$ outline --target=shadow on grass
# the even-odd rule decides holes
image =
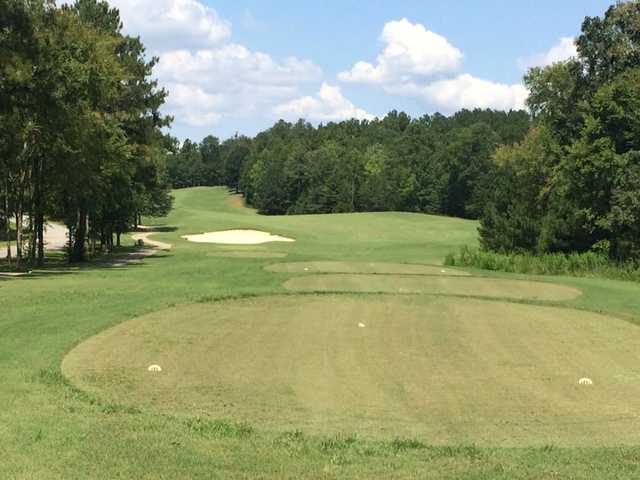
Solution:
[[[32,280],[56,276],[72,275],[80,272],[104,269],[117,269],[117,270],[143,267],[147,263],[155,260],[159,260],[172,256],[165,250],[133,245],[135,246],[116,247],[111,253],[98,253],[85,262],[69,262],[66,253],[57,251],[47,253],[44,266],[40,267],[25,266],[19,269],[15,269],[15,264],[10,265],[6,259],[0,260],[0,282],[15,279]],[[174,227],[161,225],[146,229],[146,232],[170,232],[178,230]]]
[[[150,232],[165,233],[169,233],[174,232],[178,230],[178,228],[174,226],[162,225],[156,225],[154,226],[149,226],[148,228],[139,230],[140,231]]]

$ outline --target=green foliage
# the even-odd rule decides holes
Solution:
[[[167,95],[151,77],[157,58],[147,59],[144,47],[138,38],[124,35],[118,11],[102,0],[79,0],[73,4],[56,7],[55,2],[40,0],[27,2],[6,0],[0,4],[0,122],[3,126],[0,135],[0,217],[31,218],[28,227],[19,222],[16,234],[18,263],[26,256],[30,263],[42,263],[44,255],[44,219],[48,216],[64,219],[69,229],[72,260],[85,260],[89,244],[93,249],[113,249],[113,235],[119,236],[137,224],[142,214],[166,214],[171,205],[165,165],[165,142],[160,128],[170,125],[170,119],[158,113]]]
[[[616,261],[640,257],[639,213],[640,187],[640,69],[637,62],[640,57],[640,1],[618,3],[610,8],[602,18],[587,18],[583,24],[582,35],[577,39],[578,57],[543,68],[533,68],[524,79],[531,92],[528,104],[536,120],[537,128],[517,147],[499,149],[494,158],[496,166],[494,186],[484,205],[481,233],[483,247],[497,251],[514,252],[522,250],[536,253],[571,252],[588,252],[596,246],[608,245],[607,254]]]
[[[365,211],[405,211],[435,213],[475,218],[480,214],[490,187],[493,165],[490,158],[498,144],[510,144],[523,138],[530,126],[530,116],[524,111],[501,112],[488,110],[464,110],[448,118],[438,114],[414,119],[403,113],[392,111],[384,119],[369,121],[352,120],[313,127],[302,120],[294,124],[280,121],[254,138],[235,137],[226,141],[220,146],[215,170],[219,175],[210,176],[202,169],[205,144],[197,145],[187,140],[178,154],[171,155],[169,172],[173,186],[180,187],[221,183],[234,190],[243,192],[249,204],[266,214],[331,213]]]
[[[445,258],[445,265],[455,267],[471,267],[485,270],[512,273],[542,275],[595,276],[606,278],[627,280],[640,281],[640,264],[635,261],[627,261],[623,263],[612,262],[607,254],[595,251],[591,252],[566,254],[562,253],[553,253],[537,255],[526,253],[511,253],[503,254],[476,248],[464,247],[457,253],[449,253]]]

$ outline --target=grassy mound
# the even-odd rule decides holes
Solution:
[[[75,384],[113,403],[155,408],[165,412],[197,413],[282,431],[299,429],[323,433],[354,433],[371,437],[414,436],[430,443],[469,442],[488,445],[556,444],[579,445],[631,443],[640,440],[640,421],[629,409],[628,399],[640,396],[640,370],[631,353],[640,350],[640,330],[623,321],[572,310],[472,300],[389,296],[354,297],[340,296],[273,297],[188,306],[168,310],[130,321],[96,336],[77,347],[64,359],[63,370]],[[592,387],[578,386],[577,381],[587,375],[595,381]],[[147,366],[158,363],[164,369],[160,374],[148,373]]]

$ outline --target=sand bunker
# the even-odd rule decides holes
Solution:
[[[241,245],[254,245],[275,242],[294,242],[295,240],[266,232],[254,230],[229,230],[225,231],[211,232],[196,235],[186,235],[181,237],[191,242],[202,243],[224,244]]]

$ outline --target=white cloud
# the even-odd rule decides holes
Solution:
[[[140,36],[150,52],[160,57],[160,61],[154,72],[159,81],[170,93],[163,111],[175,117],[174,125],[184,130],[216,126],[226,119],[269,118],[273,106],[300,95],[300,86],[312,81],[317,81],[322,75],[321,69],[309,61],[291,57],[278,62],[266,53],[253,51],[229,41],[232,30],[230,22],[220,18],[216,11],[197,0],[110,0],[111,5],[119,9],[127,33]]]
[[[338,121],[355,118],[360,120],[365,119],[372,119],[375,117],[362,109],[358,108],[346,98],[342,94],[340,87],[330,85],[324,82],[317,96],[306,96],[285,103],[274,108],[275,115],[291,120],[296,120],[302,118],[313,121],[319,121],[323,122],[334,121]]]
[[[126,34],[140,36],[150,54],[159,56],[160,61],[153,74],[169,93],[163,112],[175,117],[174,125],[182,133],[219,125],[233,118],[240,121],[271,120],[274,106],[299,97],[303,85],[321,80],[322,70],[312,62],[291,57],[279,61],[266,53],[251,50],[231,41],[232,25],[201,0],[108,0],[111,6],[119,9]],[[245,9],[243,27],[258,30],[263,26]],[[57,0],[59,5],[72,0]]]
[[[321,70],[311,62],[293,57],[288,58],[282,62],[276,62],[270,55],[260,52],[252,52],[243,46],[235,44],[228,44],[215,49],[198,50],[194,52],[187,50],[177,50],[168,52],[162,55],[160,63],[157,68],[157,74],[162,78],[169,79],[173,81],[194,83],[206,87],[214,87],[225,90],[235,89],[237,85],[246,83],[258,86],[292,86],[302,82],[316,80],[321,74]]]
[[[522,84],[511,85],[480,79],[468,74],[463,74],[453,78],[434,82],[426,85],[407,84],[389,88],[390,93],[419,97],[425,103],[443,110],[448,113],[461,109],[488,108],[503,110],[518,109],[524,109],[526,100],[529,92]]]
[[[196,0],[109,0],[111,5],[119,9],[126,33],[134,35],[140,35],[144,43],[155,53],[173,49],[177,44],[184,48],[205,48],[219,43],[231,36],[231,23],[220,18],[215,10]]]
[[[224,96],[207,93],[201,88],[193,85],[177,84],[168,84],[167,87],[171,94],[168,98],[166,107],[180,122],[192,127],[208,127],[217,125],[220,121],[222,117],[221,113],[217,111],[222,105]]]
[[[350,71],[340,73],[338,77],[340,81],[363,83],[380,87],[386,94],[417,98],[428,108],[434,108],[450,113],[463,108],[489,108],[506,110],[524,108],[528,92],[522,84],[510,85],[477,78],[467,73],[456,74],[462,65],[463,54],[444,37],[428,30],[422,24],[413,24],[406,19],[386,23],[381,38],[386,44],[386,48],[378,57],[375,65],[362,61],[356,63]],[[548,53],[550,57],[561,56],[565,53],[557,50]]]
[[[533,67],[544,67],[560,61],[564,61],[576,56],[578,52],[575,43],[575,39],[572,37],[562,37],[557,44],[552,47],[549,51],[518,59],[518,64],[522,70],[527,70]]]
[[[446,38],[426,29],[422,24],[413,24],[405,18],[398,21],[392,21],[385,24],[381,37],[386,46],[384,50],[378,57],[375,65],[362,61],[356,63],[351,70],[339,74],[339,80],[346,82],[377,84],[385,84],[409,79],[415,77],[425,77],[455,71],[460,67],[463,56],[459,50],[450,44]]]
[[[218,121],[225,117],[244,118],[262,116],[275,105],[299,95],[299,86],[305,83],[315,81],[321,76],[321,70],[310,61],[305,61],[292,57],[280,62],[275,61],[270,55],[260,52],[253,52],[240,45],[228,44],[216,49],[201,50],[193,52],[186,50],[179,50],[168,52],[162,55],[156,72],[162,84],[166,84],[170,93],[167,110],[176,117],[176,122],[184,122],[188,115],[192,116],[191,125],[197,123],[199,118]],[[204,113],[213,108],[216,114],[206,118],[196,112]],[[179,99],[174,102],[173,95],[178,95]],[[179,114],[186,111],[189,115]]]

